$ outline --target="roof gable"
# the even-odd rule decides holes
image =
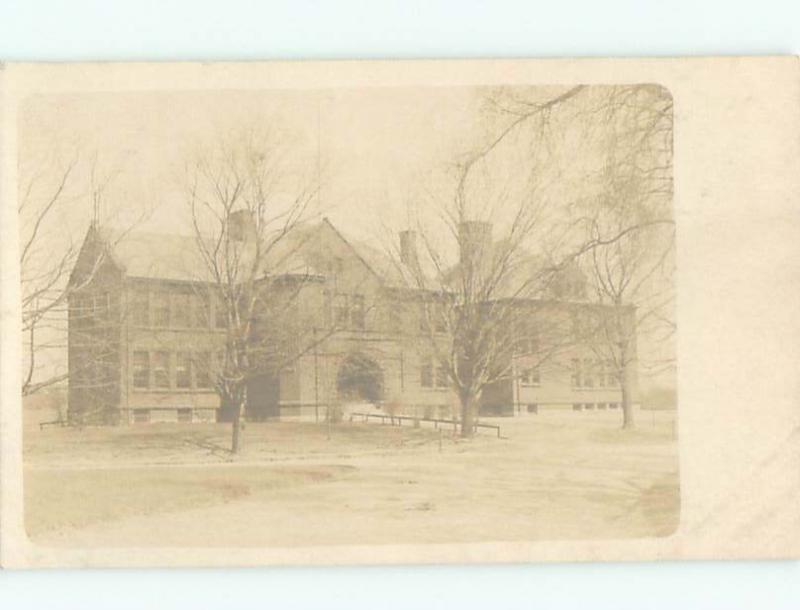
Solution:
[[[68,287],[72,289],[80,287],[86,283],[92,281],[100,269],[110,272],[122,272],[121,266],[114,260],[106,240],[99,230],[95,225],[91,225],[83,241],[68,279]]]

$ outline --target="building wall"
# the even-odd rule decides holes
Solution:
[[[611,410],[621,408],[622,397],[615,357],[616,348],[613,343],[595,341],[598,334],[596,324],[588,327],[580,322],[587,319],[599,320],[617,314],[612,308],[596,304],[547,302],[523,305],[524,311],[539,329],[558,329],[548,337],[545,330],[537,337],[538,353],[514,355],[507,378],[495,384],[484,395],[483,412],[489,414],[511,414],[536,413],[542,410],[565,409],[580,411],[587,410]],[[631,355],[627,369],[632,402],[636,404],[639,400],[638,378],[635,362],[636,347],[633,308],[626,308],[623,314]]]
[[[80,254],[71,279],[76,289],[68,297],[68,417],[70,421],[83,424],[116,424],[121,391],[122,363],[120,287],[122,283],[122,273],[107,259],[97,268],[93,264],[96,253],[90,248],[84,248]]]
[[[329,225],[325,225],[301,252],[310,273],[302,279],[270,284],[266,292],[278,301],[266,302],[253,327],[257,337],[286,342],[286,353],[298,355],[279,365],[280,358],[263,363],[264,375],[250,385],[248,415],[256,419],[276,413],[285,418],[324,419],[329,407],[359,409],[357,397],[343,395],[338,386],[342,367],[356,357],[374,364],[383,382],[378,410],[427,417],[457,417],[458,401],[433,360],[430,332],[444,346],[449,340],[442,328],[427,329],[419,293],[386,287],[354,249]],[[199,285],[187,282],[125,277],[110,261],[77,297],[78,304],[107,299],[108,307],[98,320],[79,318],[71,301],[69,347],[71,417],[86,418],[90,412],[98,423],[159,421],[194,420],[215,421],[220,404],[211,382],[198,382],[200,368],[212,379],[224,344],[224,330],[216,321],[216,304]],[[535,413],[542,409],[598,409],[621,402],[619,386],[609,382],[606,370],[592,372],[590,383],[576,382],[574,360],[604,369],[601,346],[591,344],[577,329],[576,320],[606,315],[610,309],[590,304],[548,301],[519,304],[520,331],[510,335],[524,337],[531,328],[535,329],[536,349],[510,356],[508,377],[483,391],[482,414]],[[101,334],[111,353],[104,361],[114,382],[101,384],[79,365],[97,360]],[[629,367],[636,402],[638,393],[635,366]],[[190,355],[189,373],[179,365]],[[188,387],[180,387],[179,374],[188,379]],[[282,311],[279,317],[269,315],[271,306]],[[293,297],[282,303],[280,290]],[[533,368],[538,372],[535,379],[526,371]],[[145,368],[147,383],[140,381]],[[144,370],[142,355],[147,354]]]
[[[196,287],[185,283],[147,279],[129,278],[124,282],[123,351],[122,393],[119,406],[122,421],[133,422],[137,413],[142,415],[149,410],[150,421],[175,421],[178,416],[178,409],[193,409],[197,418],[214,421],[220,400],[213,388],[213,377],[220,351],[224,345],[224,331],[214,327],[214,312],[207,297],[194,299],[188,311],[178,314],[178,308],[184,305],[187,295],[197,294]],[[148,354],[149,368],[147,387],[139,387],[134,378],[137,370],[136,354]],[[156,379],[156,354],[166,355],[166,387]],[[181,387],[178,379],[181,356],[189,356],[188,377],[189,388]],[[169,302],[169,318],[163,326],[156,326],[157,307]],[[142,295],[146,295],[146,319],[142,320],[140,310]],[[202,315],[194,310],[195,306],[199,310],[208,308],[208,314]],[[200,383],[203,375],[208,377],[208,383]]]

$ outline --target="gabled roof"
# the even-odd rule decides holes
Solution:
[[[84,243],[97,240],[103,247],[107,255],[128,277],[182,281],[207,281],[209,273],[195,236],[134,230],[124,231],[117,227],[90,227]],[[327,218],[320,222],[295,227],[272,245],[264,263],[264,272],[272,276],[308,276],[321,275],[323,270],[315,267],[316,261],[309,255],[311,249],[306,247],[324,226],[331,229],[381,282],[391,281],[390,274],[393,266],[390,258],[365,244],[346,238]],[[207,237],[204,245],[209,251],[213,251],[213,241]]]
[[[380,279],[384,286],[390,288],[405,288],[409,289],[422,288],[419,284],[420,278],[411,273],[408,269],[390,254],[363,241],[347,240],[360,257],[375,273]],[[442,288],[441,284],[427,275],[423,279],[425,284],[424,288],[428,290],[437,290]]]
[[[97,227],[91,226],[84,241],[84,249],[92,242],[99,243],[110,260],[129,277],[178,281],[209,281],[209,272],[195,236],[170,233],[162,233],[133,230],[124,230],[114,227]],[[302,243],[313,236],[313,227],[298,227],[275,243],[268,255],[264,266],[269,269],[271,275],[305,275],[313,273],[301,252]],[[204,247],[213,252],[214,242],[206,237]]]
[[[209,281],[209,275],[195,237],[188,235],[135,231],[124,231],[110,227],[92,227],[88,232],[82,249],[96,256],[102,251],[127,277],[138,278],[195,282]],[[385,288],[412,290],[421,289],[416,278],[388,252],[365,242],[348,238],[326,218],[320,222],[295,227],[273,246],[264,267],[271,277],[324,277],[325,273],[316,249],[320,230],[330,230],[350,248],[354,254]],[[576,267],[568,267],[553,275],[547,280],[545,289],[522,294],[517,290],[531,274],[541,273],[545,263],[528,253],[522,253],[496,292],[496,298],[543,302],[551,301],[585,301],[585,293],[582,297],[571,294],[561,285],[585,282],[585,278]],[[428,276],[425,290],[439,292],[447,289],[447,285],[457,281],[460,267],[455,265],[445,273],[441,280]],[[208,240],[205,247],[213,248],[212,241]],[[493,243],[492,252],[498,246]]]
[[[108,249],[108,253],[114,263],[130,277],[191,281],[199,281],[206,276],[205,267],[194,237],[182,235],[136,231],[125,231],[112,227],[101,227],[97,233]]]

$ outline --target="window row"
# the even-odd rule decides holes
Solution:
[[[76,322],[98,317],[106,317],[110,311],[117,308],[117,295],[106,292],[75,294],[71,296],[68,305],[71,316],[71,321]]]
[[[79,388],[96,388],[113,387],[119,384],[119,364],[116,358],[117,354],[99,354],[81,353],[70,366],[70,385]]]
[[[571,360],[571,384],[573,388],[610,388],[617,387],[619,384],[617,372],[610,361],[599,361],[592,359],[583,359],[575,358]]]
[[[525,355],[538,353],[540,348],[539,343],[538,334],[532,332],[532,333],[518,337],[514,343],[514,353],[517,355]]]
[[[596,408],[597,410],[614,409],[619,408],[619,403],[615,402],[610,402],[608,403],[574,403],[572,406],[573,411],[593,410]]]
[[[520,382],[523,386],[539,386],[541,383],[541,375],[539,367],[527,367],[522,369],[519,376]]]
[[[219,299],[210,299],[201,294],[190,292],[151,291],[137,290],[132,292],[130,304],[130,317],[134,325],[141,326],[150,326],[160,328],[208,328],[212,323],[215,328],[226,328],[226,311]]]
[[[152,410],[147,408],[137,408],[132,410],[132,423],[150,423],[152,420]],[[191,408],[177,408],[175,412],[175,420],[179,423],[190,423],[194,421],[194,410]]]
[[[366,327],[366,308],[364,295],[360,294],[353,294],[337,293],[329,291],[324,291],[325,307],[326,326],[335,328],[364,330]]]
[[[419,303],[419,329],[424,332],[434,332],[441,333],[446,331],[449,311],[446,303],[435,301],[427,301]]]
[[[449,387],[449,378],[446,367],[441,365],[435,366],[435,359],[431,357],[423,360],[420,369],[420,385],[424,388],[445,388]]]
[[[212,352],[204,351],[192,352],[184,351],[172,352],[160,350],[156,351],[133,351],[133,388],[138,389],[211,389],[213,385],[213,377],[214,369],[212,361]]]

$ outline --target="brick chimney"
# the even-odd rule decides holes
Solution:
[[[458,236],[461,264],[469,264],[489,255],[491,250],[492,240],[492,225],[490,222],[478,221],[463,221],[458,226]]]
[[[231,241],[254,243],[256,239],[256,229],[254,217],[250,210],[243,209],[231,212],[228,217],[228,230]]]
[[[419,263],[417,247],[417,236],[415,231],[411,230],[406,230],[399,233],[400,243],[400,257],[402,264],[408,267],[416,267]]]

